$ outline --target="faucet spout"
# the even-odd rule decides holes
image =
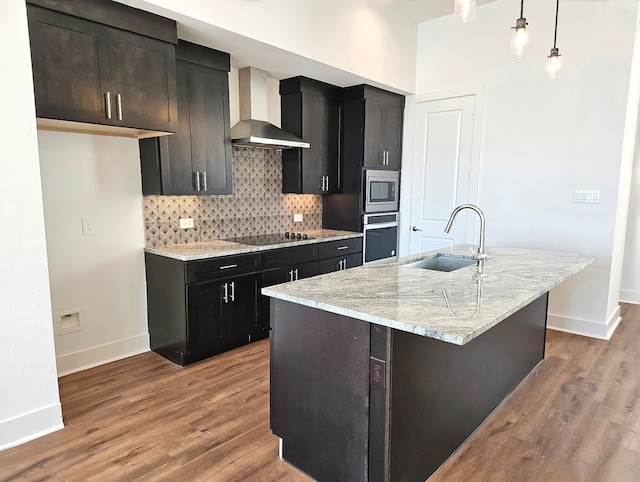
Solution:
[[[476,257],[478,264],[479,271],[482,272],[484,265],[484,261],[487,256],[485,246],[485,228],[486,220],[484,214],[480,208],[472,204],[462,204],[454,209],[445,228],[445,232],[449,233],[455,218],[459,212],[465,209],[470,209],[476,212],[480,219],[480,235],[479,244]]]

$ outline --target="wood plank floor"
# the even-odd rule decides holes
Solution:
[[[151,352],[60,378],[60,390],[66,429],[0,453],[0,480],[103,481],[157,480],[168,481],[306,481],[311,480],[278,458],[277,440],[269,430],[268,344],[265,340],[185,368],[178,367]],[[549,331],[547,341],[547,357],[441,469],[429,481],[604,481],[619,482],[640,481],[640,306],[622,305],[623,323],[609,342]]]

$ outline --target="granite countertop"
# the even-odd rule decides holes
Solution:
[[[514,248],[487,248],[488,257],[483,276],[479,278],[475,264],[448,273],[408,267],[410,263],[442,253],[463,257],[470,256],[469,245],[460,245],[452,248],[403,258],[395,262],[368,265],[265,288],[261,292],[268,296],[459,345],[464,345],[595,261],[595,257],[575,254]]]
[[[224,240],[215,240],[200,242],[164,246],[150,247],[145,248],[144,251],[150,253],[185,261],[189,261],[256,252],[293,246],[360,237],[363,237],[362,233],[347,231],[321,229],[317,230],[304,231],[313,239],[303,240],[292,240],[289,242],[263,246],[255,246],[237,243]]]

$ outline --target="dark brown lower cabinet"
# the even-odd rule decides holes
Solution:
[[[188,261],[183,261],[151,253],[145,253],[147,289],[148,322],[151,350],[180,365],[185,365],[270,336],[270,298],[262,296],[260,292],[263,287],[299,280],[339,269],[346,269],[362,264],[362,237],[345,240],[306,244],[254,253]]]
[[[274,298],[271,307],[271,426],[273,433],[282,439],[282,458],[319,481],[417,482],[425,480],[454,452],[533,369],[544,357],[545,335],[548,293],[546,293],[462,347],[456,345]]]
[[[242,255],[186,262],[145,252],[147,284],[148,323],[151,350],[182,366],[249,343],[255,339],[259,323],[259,310],[261,275],[261,258],[259,254]]]

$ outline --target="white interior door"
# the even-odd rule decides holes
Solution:
[[[444,230],[453,209],[462,203],[477,203],[478,169],[479,161],[474,153],[474,115],[476,95],[472,94],[456,97],[418,102],[416,108],[415,162],[413,171],[410,221],[411,231],[409,248],[411,254],[448,247],[457,244],[475,242],[475,226],[477,214],[465,209],[457,216],[450,233],[446,234]]]

